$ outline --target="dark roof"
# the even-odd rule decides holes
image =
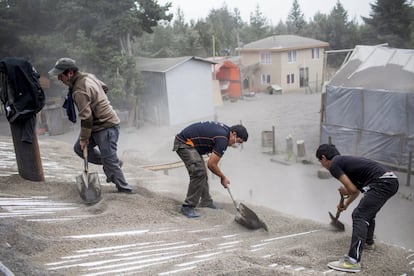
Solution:
[[[272,36],[246,44],[240,51],[265,50],[283,50],[285,51],[291,49],[316,48],[314,47],[328,47],[329,43],[322,41],[310,38],[293,35],[276,35]]]
[[[194,60],[198,61],[205,62],[212,64],[215,64],[215,62],[193,56],[183,56],[185,57],[165,58],[152,58],[138,57],[137,60],[137,66],[140,71],[159,72],[165,72],[169,71],[182,64],[190,60]]]

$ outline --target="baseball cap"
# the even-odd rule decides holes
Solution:
[[[60,58],[56,63],[54,67],[48,72],[50,76],[51,75],[52,75],[56,76],[62,73],[68,69],[74,68],[78,68],[77,67],[74,60],[70,58]]]

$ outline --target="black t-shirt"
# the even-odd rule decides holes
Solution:
[[[210,121],[205,121],[203,122],[195,123],[187,127],[180,132],[176,137],[182,142],[188,144],[192,144],[201,155],[213,152],[219,156],[222,157],[224,153],[227,148],[230,135],[230,128],[227,126],[221,123]]]
[[[338,155],[333,157],[331,161],[329,170],[332,175],[337,179],[344,174],[356,185],[358,189],[362,191],[362,188],[367,185],[373,180],[378,178],[387,172],[387,168],[375,161],[366,158],[353,156],[346,156]]]

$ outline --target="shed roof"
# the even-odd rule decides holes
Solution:
[[[163,58],[153,58],[137,57],[137,66],[140,71],[155,72],[160,72],[164,73],[169,71],[182,64],[190,60],[193,60],[215,64],[215,62],[211,61],[201,58],[193,56],[183,56],[185,57]]]
[[[349,59],[338,71],[331,80],[328,85],[347,87],[355,87],[369,89],[379,89],[393,91],[397,91],[414,92],[414,50],[392,48],[383,45],[369,46],[360,45],[355,47],[352,54]]]
[[[276,36],[271,36],[263,39],[252,42],[248,44],[244,45],[244,47],[239,49],[241,51],[265,50],[281,51],[285,51],[291,49],[299,49],[321,47],[328,47],[329,43],[322,41],[310,38],[294,35],[274,35]]]

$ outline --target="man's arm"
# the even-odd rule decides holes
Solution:
[[[338,189],[342,196],[348,196],[348,197],[344,202],[344,206],[341,208],[337,208],[341,210],[341,211],[346,210],[349,205],[359,196],[360,192],[357,188],[352,182],[346,174],[344,174],[339,177],[339,181],[345,186]]]
[[[221,184],[226,188],[227,186],[230,182],[220,169],[218,165],[218,164],[220,160],[222,158],[213,152],[210,156],[207,162],[207,166],[210,171],[219,177],[220,177],[221,180]]]
[[[90,107],[90,99],[88,95],[86,93],[82,92],[75,92],[73,98],[74,96],[74,101],[78,109],[78,115],[80,119],[81,127],[79,136],[80,140],[80,145],[82,150],[88,144],[89,140],[92,130],[93,122],[92,111]]]

